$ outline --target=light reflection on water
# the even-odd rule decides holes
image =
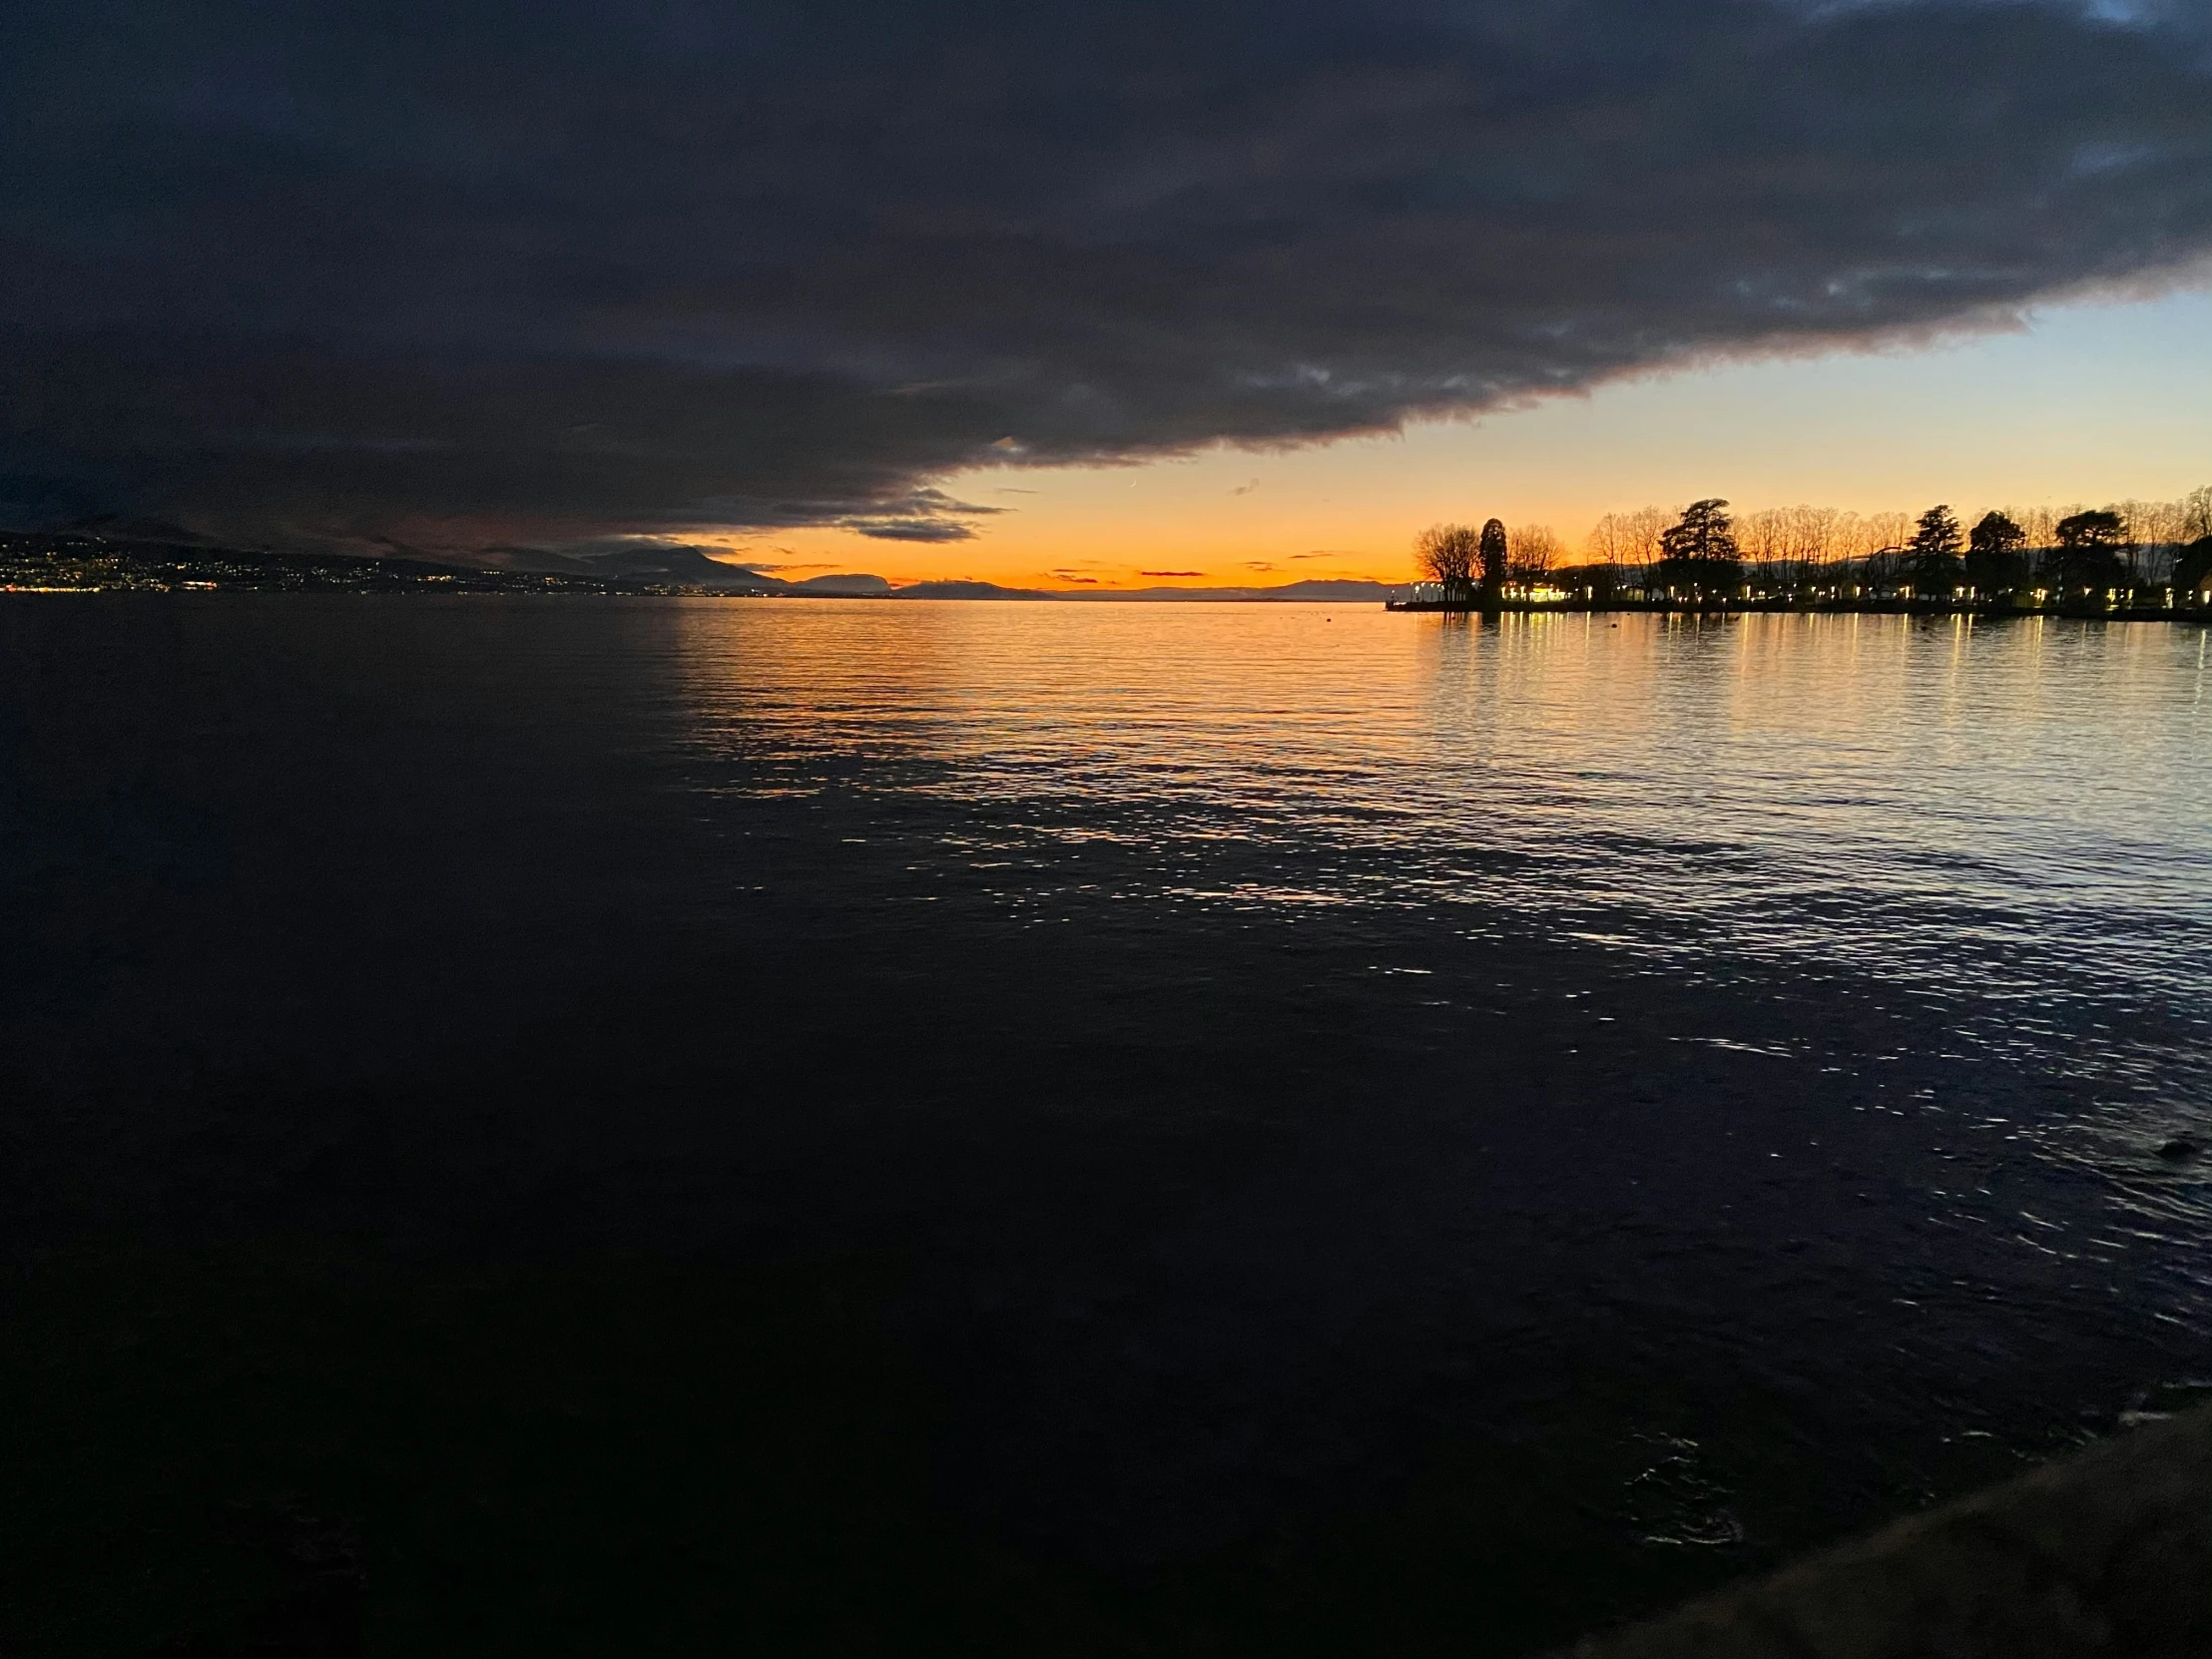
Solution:
[[[700,752],[744,761],[728,788],[821,789],[860,762],[857,787],[962,802],[1001,832],[994,849],[1049,861],[1057,849],[1114,839],[1154,851],[1158,892],[1212,902],[1458,905],[1501,912],[1692,967],[1708,952],[1783,957],[2001,996],[2202,996],[2212,929],[2212,718],[2201,630],[1767,616],[1730,620],[1524,616],[1493,625],[1349,608],[1049,605],[785,606],[695,607],[684,615],[683,663]],[[977,848],[955,836],[936,872],[953,880]]]
[[[1445,918],[1463,935],[1530,927],[1628,956],[1677,979],[1755,974],[1761,964],[1880,982],[1941,1004],[1955,1049],[2067,1091],[2066,1109],[2022,1124],[2046,1155],[2117,1181],[2119,1207],[2158,1227],[2212,1218],[2200,1184],[2136,1180],[2144,1138],[2198,1104],[2212,1064],[2212,693],[2205,631],[2171,627],[1860,617],[1516,617],[1493,623],[1333,607],[784,603],[687,607],[679,631],[685,742],[708,792],[837,795],[901,849],[898,897],[980,893],[1041,926],[1097,899],[1263,911],[1324,904],[1366,911],[1384,942],[1393,912]]]

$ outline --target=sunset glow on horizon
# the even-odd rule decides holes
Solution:
[[[2212,477],[2212,292],[2200,286],[2133,303],[2081,303],[2038,311],[2023,329],[1898,349],[1730,362],[1638,377],[1473,420],[1412,423],[1404,432],[1265,451],[1218,445],[1191,456],[1121,466],[975,469],[939,479],[944,494],[979,508],[966,541],[900,542],[828,527],[700,539],[732,559],[792,577],[863,571],[900,583],[953,579],[1076,592],[1157,587],[1278,586],[1311,579],[1409,580],[1411,538],[1432,521],[1492,517],[1551,525],[1573,559],[1601,514],[1720,493],[1745,511],[1809,501],[1864,513],[1919,510],[1939,500],[1961,508],[2175,498]]]

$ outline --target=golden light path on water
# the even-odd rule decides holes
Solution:
[[[2190,1236],[2208,1215],[2197,1184],[2137,1179],[2145,1147],[2199,1113],[2212,1033],[2212,635],[2183,626],[1844,617],[1521,616],[1488,623],[1353,607],[711,602],[684,607],[676,636],[682,729],[708,792],[816,796],[880,864],[854,882],[882,903],[979,901],[1027,928],[1091,924],[1101,898],[1172,933],[1202,911],[1281,916],[1318,906],[1373,935],[1378,972],[1423,973],[1423,938],[1543,937],[1635,964],[1656,987],[1785,976],[1925,1001],[1950,1059],[1995,1069],[2048,1103],[2007,1128],[2105,1189],[2142,1229]],[[1817,1062],[1812,1035],[1684,1035]]]
[[[784,755],[781,788],[800,788],[831,756],[926,768],[897,787],[1018,812],[1024,827],[1002,853],[1111,838],[1152,852],[1162,888],[1196,901],[1454,905],[1517,912],[1628,947],[1669,952],[1688,942],[1847,961],[1866,971],[1955,980],[1967,949],[1993,990],[2045,959],[2094,946],[2067,971],[2083,981],[2202,991],[2212,882],[2212,683],[2203,631],[2155,626],[1852,617],[1521,616],[1495,623],[1387,614],[1371,607],[780,603],[687,607],[680,650],[698,745]]]

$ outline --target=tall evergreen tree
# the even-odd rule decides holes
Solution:
[[[1992,510],[1975,523],[1968,536],[1968,549],[1964,561],[1967,580],[1982,594],[2006,592],[2024,585],[2029,571],[2023,549],[2027,533],[2005,513]]]
[[[2061,581],[2067,588],[2092,590],[2119,587],[2129,579],[2122,553],[2127,549],[2127,523],[2116,511],[2101,509],[2076,513],[2060,521],[2055,528]]]
[[[1991,510],[1976,522],[1968,536],[1968,553],[2006,553],[2016,551],[2025,544],[2026,531],[2002,511]]]
[[[1507,575],[1509,544],[1506,528],[1501,520],[1494,517],[1487,520],[1481,528],[1478,547],[1478,557],[1481,583],[1486,600],[1493,601],[1498,597]]]
[[[1716,560],[1736,561],[1741,557],[1734,533],[1733,520],[1726,510],[1729,504],[1725,498],[1708,498],[1694,502],[1684,509],[1679,521],[1663,533],[1661,538],[1664,557],[1671,559]]]
[[[1958,521],[1947,504],[1937,504],[1920,515],[1914,535],[1907,547],[1908,567],[1915,590],[1923,594],[1948,597],[1956,588],[1963,571],[1957,550],[1962,536]]]
[[[1661,533],[1662,557],[1653,570],[1652,579],[1657,586],[1676,591],[1687,591],[1701,598],[1721,597],[1739,592],[1743,584],[1743,568],[1725,498],[1705,498],[1685,508],[1678,522]]]

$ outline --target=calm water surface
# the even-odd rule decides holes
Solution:
[[[1522,618],[1494,625],[1331,607],[237,598],[13,602],[0,609],[16,1078],[28,1098],[12,1230],[25,1252],[130,1234],[166,1251],[340,1238],[383,1262],[870,1263],[872,1320],[935,1410],[913,1439],[932,1513],[1033,1573],[1072,1573],[1103,1646],[1419,1649],[1444,1638],[1520,1652],[2004,1471],[2017,1458],[2191,1395],[2212,1376],[2212,1161],[2159,1155],[2178,1136],[2212,1144],[2212,660],[2200,629],[1870,618]]]

